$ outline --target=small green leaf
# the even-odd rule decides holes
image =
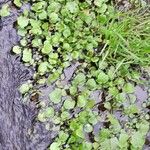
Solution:
[[[60,150],[60,143],[56,142],[53,142],[50,146],[50,150]]]
[[[116,132],[120,131],[121,127],[119,122],[112,114],[108,114],[108,119],[111,123],[115,131],[118,131]]]
[[[21,7],[22,5],[21,1],[19,0],[14,0],[14,3],[17,7]]]
[[[127,149],[128,147],[128,141],[129,137],[127,133],[126,132],[122,132],[120,135],[119,140],[119,147],[122,149]]]
[[[103,72],[99,73],[99,74],[97,78],[98,83],[104,84],[108,82],[109,78],[108,75],[107,75]]]
[[[70,115],[70,113],[66,111],[63,111],[61,114],[61,120],[64,121],[67,119],[69,119]]]
[[[63,43],[63,48],[66,50],[70,50],[70,45],[67,43]]]
[[[18,17],[17,22],[20,27],[20,28],[24,28],[28,25],[29,21],[29,19],[23,16],[19,16],[21,17]]]
[[[75,95],[77,92],[77,87],[73,86],[71,86],[69,90],[70,90],[70,94],[73,95]]]
[[[45,41],[44,43],[44,47],[42,49],[42,53],[45,54],[49,54],[53,49],[53,48],[49,41]]]
[[[95,80],[93,79],[89,79],[86,83],[87,87],[90,89],[96,89],[96,85],[97,87]]]
[[[87,100],[85,96],[83,95],[79,95],[78,97],[77,106],[80,107],[85,107],[86,106]]]
[[[126,83],[123,89],[125,91],[123,92],[130,93],[134,93],[135,89],[133,85],[130,83]]]
[[[133,148],[136,149],[142,149],[143,146],[145,142],[144,138],[141,134],[141,133],[137,131],[137,132],[132,133],[131,142]]]
[[[14,46],[12,50],[15,54],[20,54],[21,52],[21,48],[18,46]]]
[[[54,116],[54,109],[51,107],[49,107],[45,109],[43,113],[44,113],[45,117],[49,118]]]
[[[115,137],[114,137],[110,139],[111,149],[112,150],[117,150],[118,148],[118,143],[119,143],[117,138]]]
[[[99,136],[99,140],[102,142],[109,138],[111,135],[111,131],[108,129],[102,128],[100,131]]]
[[[94,4],[99,7],[100,7],[104,4],[102,3],[106,0],[94,0]]]
[[[52,53],[48,56],[50,57],[57,60],[58,58],[58,53]]]
[[[81,138],[85,137],[84,136],[83,131],[83,126],[81,124],[76,131],[76,135],[80,137]]]
[[[109,94],[113,95],[111,96],[116,96],[118,93],[119,92],[117,88],[115,87],[110,87],[109,90]]]
[[[54,46],[58,46],[59,41],[60,43],[61,34],[59,33],[55,33],[55,35],[52,35],[52,39],[51,37],[52,43],[50,43]]]
[[[126,95],[125,93],[118,93],[116,96],[116,101],[121,102],[125,102],[127,100]]]
[[[22,46],[26,46],[27,44],[27,40],[23,38],[24,39],[20,40],[21,47]]]
[[[36,11],[34,12],[39,12],[43,9],[46,4],[46,2],[44,1],[39,1],[41,2],[36,2],[32,4],[31,10]]]
[[[64,108],[67,109],[73,109],[75,105],[75,101],[72,100],[72,99],[69,99],[65,100],[64,104]]]
[[[43,10],[40,14],[39,12],[39,19],[42,20],[46,19],[47,17],[47,12]]]
[[[125,113],[128,114],[134,114],[139,112],[139,111],[138,107],[134,104],[131,105],[126,108],[125,109]]]
[[[40,63],[40,64],[38,68],[38,72],[42,75],[46,73],[48,69],[48,62],[44,62]]]
[[[62,94],[62,90],[58,88],[57,88],[49,94],[49,97],[52,102],[56,104],[60,103],[61,101]]]
[[[71,32],[69,28],[66,28],[63,32],[63,36],[66,38],[70,36],[71,34]]]
[[[99,10],[100,13],[102,13],[106,12],[107,8],[107,5],[106,4],[102,4],[101,8]]]
[[[111,106],[110,102],[106,102],[105,101],[104,106],[106,109],[111,110]]]
[[[47,10],[49,14],[53,12],[58,12],[60,10],[61,6],[61,4],[57,2],[53,1],[52,1],[48,7]]]
[[[53,72],[55,73],[49,75],[48,80],[48,82],[49,84],[54,82],[59,78],[60,74],[58,71]]]
[[[52,23],[56,23],[59,19],[59,17],[57,13],[53,12],[49,15],[50,20]]]
[[[4,4],[1,9],[0,12],[0,16],[5,17],[10,15],[10,9],[8,4]]]
[[[142,120],[138,125],[139,130],[143,136],[145,136],[149,130],[150,129],[149,122],[145,120]]]
[[[76,85],[83,85],[84,84],[86,80],[86,76],[82,73],[78,73],[74,79],[73,81],[75,84]]]
[[[132,104],[135,103],[136,99],[137,99],[135,95],[134,94],[130,94],[128,95],[130,100],[130,101]]]
[[[69,135],[70,134],[63,132],[65,131],[60,131],[59,134],[59,140],[62,142],[64,142],[68,139]]]
[[[23,55],[22,60],[25,62],[30,62],[32,59],[32,53],[30,49],[24,49],[23,51]]]
[[[77,12],[79,8],[78,9],[78,5],[77,2],[73,1],[74,2],[67,2],[66,7],[71,13],[73,13]]]
[[[44,113],[39,113],[37,117],[38,120],[42,122],[45,122],[46,120]]]
[[[89,133],[93,131],[93,129],[92,125],[88,124],[87,123],[84,127],[84,131],[88,133]]]
[[[30,89],[32,86],[32,85],[28,83],[25,83],[21,85],[19,89],[20,93],[23,94],[27,93]]]

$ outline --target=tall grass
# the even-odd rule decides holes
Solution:
[[[106,27],[102,28],[101,31],[103,35],[107,42],[108,46],[107,46],[105,51],[109,51],[109,52],[106,59],[110,62],[113,63],[118,63],[118,61],[121,61],[121,63],[123,59],[125,64],[126,63],[138,64],[142,66],[146,66],[150,65],[150,11],[149,6],[148,8],[143,10],[141,9],[131,10],[127,12],[121,13],[123,12],[118,12],[113,18],[106,23]]]

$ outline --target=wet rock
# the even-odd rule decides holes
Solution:
[[[11,55],[11,48],[17,43],[19,39],[17,35],[16,31],[13,27],[13,24],[16,20],[17,14],[15,10],[10,16],[0,19],[0,28],[1,26],[0,35],[0,150],[45,150],[51,142],[51,137],[50,132],[46,131],[46,129],[42,128],[40,123],[35,120],[36,116],[38,112],[35,105],[28,105],[23,103],[22,98],[18,90],[19,86],[24,82],[32,78],[32,71],[22,65],[20,61],[20,57],[18,57]],[[36,132],[30,134],[29,136],[28,131],[31,129]],[[1,1],[0,4],[1,4],[5,1]]]

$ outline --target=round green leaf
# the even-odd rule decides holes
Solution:
[[[52,50],[53,48],[49,41],[45,41],[44,43],[44,47],[42,49],[42,53],[45,54],[49,54]]]
[[[78,73],[74,79],[73,81],[76,85],[80,85],[84,84],[86,80],[86,75],[85,77],[84,73]]]
[[[29,21],[29,19],[23,16],[19,16],[21,17],[18,17],[17,21],[18,25],[22,28],[24,28],[28,25]]]
[[[130,83],[126,83],[123,89],[125,91],[123,92],[130,93],[134,93],[135,89],[133,85]]]
[[[61,101],[62,94],[62,90],[58,88],[57,88],[49,94],[49,97],[52,102],[56,104],[60,103]]]
[[[73,109],[75,105],[75,101],[72,100],[72,99],[69,99],[65,100],[64,104],[64,108],[67,109]]]
[[[103,72],[99,73],[99,74],[97,78],[97,81],[102,84],[107,83],[109,79],[108,75],[107,75]]]
[[[89,89],[95,89],[96,87],[96,83],[94,79],[89,79],[86,84],[87,85]]]
[[[22,5],[21,1],[19,0],[14,0],[14,3],[17,7],[21,7]]]
[[[31,84],[25,83],[21,85],[19,90],[20,92],[20,93],[24,94],[28,92],[31,87]]]
[[[21,48],[18,46],[14,46],[12,50],[15,54],[20,54],[21,52]]]
[[[80,107],[85,107],[87,102],[87,100],[85,96],[81,95],[78,96],[77,106]]]
[[[93,131],[93,129],[92,125],[88,124],[87,123],[84,127],[84,131],[88,133],[89,133]]]
[[[44,112],[45,117],[49,118],[54,116],[54,109],[51,107],[49,107],[45,109]]]
[[[50,150],[60,150],[60,143],[56,142],[53,142],[50,146]]]
[[[52,23],[56,23],[59,19],[58,14],[54,12],[52,12],[49,16],[50,20]]]
[[[40,64],[38,68],[38,72],[43,75],[43,74],[47,72],[48,66],[48,62],[44,62],[40,63]]]

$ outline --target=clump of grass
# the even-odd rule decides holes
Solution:
[[[137,9],[135,10],[131,10],[125,13],[119,12],[112,18],[108,20],[107,19],[106,26],[103,26],[101,30],[105,40],[107,44],[106,50],[109,51],[106,58],[111,63],[117,63],[123,60],[128,63],[133,64],[138,64],[142,66],[148,66],[150,63],[150,35],[149,37],[150,29],[150,13],[148,9],[146,10]]]

